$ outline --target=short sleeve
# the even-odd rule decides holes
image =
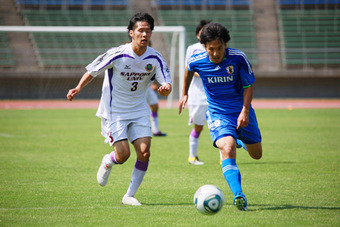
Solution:
[[[171,84],[172,82],[170,74],[170,71],[168,66],[163,58],[160,53],[156,52],[156,55],[151,56],[148,58],[154,58],[157,60],[158,64],[157,68],[156,69],[156,76],[157,82],[161,84],[162,85],[169,84],[167,83]]]
[[[107,69],[112,68],[113,66],[112,62],[113,62],[115,58],[114,58],[117,53],[118,53],[117,50],[119,48],[112,48],[103,54],[99,56],[91,63],[85,67],[87,71],[90,75],[95,77],[103,72]]]
[[[255,81],[255,77],[252,68],[251,64],[248,59],[246,55],[244,54],[243,53],[240,57],[240,66],[239,64],[240,70],[240,75],[242,83],[243,88],[245,88],[250,87]]]

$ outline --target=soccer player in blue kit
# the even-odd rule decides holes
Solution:
[[[179,115],[188,100],[188,90],[193,76],[196,71],[199,74],[202,80],[209,105],[206,114],[208,125],[213,143],[222,153],[222,170],[225,178],[234,196],[233,204],[240,210],[248,210],[246,197],[243,193],[241,185],[241,177],[240,172],[236,163],[236,140],[238,139],[244,142],[250,156],[255,159],[260,159],[262,155],[261,135],[254,110],[251,105],[253,94],[253,85],[255,78],[250,62],[244,53],[238,50],[227,47],[230,37],[228,29],[219,23],[208,23],[203,29],[200,35],[200,41],[204,46],[206,51],[192,56],[189,60],[185,71],[183,91],[179,106]]]

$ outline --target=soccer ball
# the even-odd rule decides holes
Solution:
[[[194,203],[197,210],[202,213],[210,215],[215,214],[221,210],[225,201],[223,192],[217,187],[213,185],[204,185],[197,190],[194,196]]]

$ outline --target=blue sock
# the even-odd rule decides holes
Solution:
[[[240,172],[236,164],[236,160],[234,159],[226,159],[222,161],[222,170],[225,178],[234,196],[241,194],[243,195],[241,185],[241,177]]]

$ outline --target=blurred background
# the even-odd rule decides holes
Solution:
[[[254,98],[340,98],[340,0],[135,0],[0,0],[0,26],[127,26],[129,20],[135,12],[143,11],[151,14],[154,18],[157,26],[186,26],[186,47],[196,42],[195,29],[201,19],[222,23],[230,30],[231,40],[228,44],[229,47],[239,49],[246,53],[253,66],[256,78]],[[65,99],[67,91],[75,86],[85,71],[84,67],[96,57],[112,47],[117,46],[129,41],[127,33],[98,33],[0,32],[0,99]],[[161,53],[169,65],[171,44],[170,33],[154,33],[152,37],[152,46]],[[100,99],[103,76],[100,76],[81,92],[78,98],[93,99]],[[178,70],[173,72],[174,88],[174,98],[178,99],[179,79]]]

